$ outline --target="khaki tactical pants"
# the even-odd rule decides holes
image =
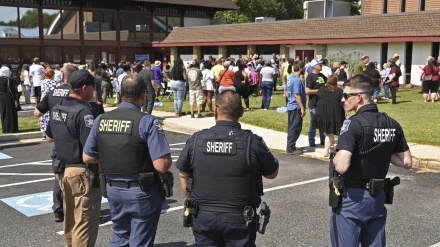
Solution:
[[[75,167],[68,167],[63,174],[56,175],[63,193],[64,227],[64,234],[67,247],[75,247],[79,246],[90,247],[94,246],[97,238],[100,219],[101,197],[102,197],[100,189],[90,187],[85,168]]]

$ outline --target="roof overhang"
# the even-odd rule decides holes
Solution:
[[[256,41],[226,42],[198,42],[176,43],[153,43],[147,44],[153,47],[175,47],[198,46],[228,46],[259,45],[278,45],[309,44],[332,44],[355,43],[376,43],[399,42],[436,42],[440,41],[440,37],[434,37],[431,36],[427,37],[385,37],[368,38],[344,39],[319,39],[297,40],[264,40]]]

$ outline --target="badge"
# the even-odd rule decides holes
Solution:
[[[349,130],[349,126],[351,122],[351,120],[345,120],[343,123],[343,124],[341,128],[340,135],[341,135]]]
[[[85,126],[89,128],[93,128],[92,127],[94,123],[94,116],[92,115],[88,115],[84,116],[84,118]]]
[[[161,134],[165,134],[161,124],[158,119],[154,119],[153,123],[154,125],[155,127],[156,125],[157,131],[157,132]]]

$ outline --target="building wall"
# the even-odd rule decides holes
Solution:
[[[440,1],[438,0],[426,0],[426,10],[436,10],[440,9]]]
[[[406,12],[415,12],[419,11],[420,7],[420,0],[406,0],[407,4],[406,5]]]
[[[184,20],[184,26],[186,27],[199,26],[203,26],[210,25],[210,19],[200,18],[195,18],[185,17]]]
[[[421,85],[420,78],[421,73],[421,69],[419,69],[419,66],[423,67],[423,66],[427,64],[426,58],[430,55],[431,55],[432,51],[432,43],[430,42],[414,42],[413,45],[412,60],[412,64],[410,82],[413,84],[417,85]]]
[[[341,51],[341,52],[345,53],[349,53],[357,50],[362,51],[362,52],[370,57],[370,61],[376,61],[380,62],[381,54],[381,44],[379,43],[360,43],[358,44],[328,44],[327,47],[327,55],[333,53]]]

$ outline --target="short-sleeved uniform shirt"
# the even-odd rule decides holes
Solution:
[[[322,73],[316,74],[312,73],[308,75],[306,79],[306,87],[313,90],[318,89],[326,83],[327,79]],[[310,110],[311,109],[315,108],[316,104],[316,100],[315,98],[316,94],[314,95],[309,95],[309,102],[308,106]]]
[[[355,115],[348,120],[345,120],[341,129],[340,135],[338,141],[337,150],[345,150],[355,154],[359,151],[359,147],[363,134],[363,128],[360,122],[357,120],[356,115],[360,114],[364,112],[371,112],[378,113],[378,107],[374,104],[368,104],[360,108]],[[402,131],[398,132],[403,134],[394,137],[397,138],[397,141],[393,151],[393,153],[400,153],[409,150],[407,143]],[[401,126],[399,124],[398,127],[401,130]],[[384,117],[384,121],[386,121]]]
[[[153,161],[163,156],[171,153],[170,150],[169,145],[166,139],[164,131],[161,126],[161,125],[156,117],[151,115],[146,115],[141,118],[139,125],[139,135],[141,139],[145,141],[145,145],[147,145],[152,161]],[[83,152],[92,157],[99,158],[99,145],[97,137],[98,124],[101,117],[100,115],[95,121],[95,123],[91,129],[91,131],[84,148]],[[136,105],[126,102],[122,102],[118,108],[139,109]],[[115,155],[124,155],[119,153],[115,149]],[[138,177],[134,177],[135,180]]]
[[[293,110],[298,109],[300,108],[296,99],[295,95],[298,94],[301,96],[301,100],[304,107],[305,107],[306,103],[306,96],[305,87],[301,80],[299,76],[295,74],[292,74],[288,79],[287,83],[287,87],[288,97],[287,110]]]
[[[54,89],[43,97],[42,99],[36,107],[39,112],[43,114],[51,110],[51,108],[57,104],[62,100],[66,98],[57,97],[53,97],[54,101],[55,102],[48,102],[50,101],[49,96],[49,94],[57,94],[57,96],[61,96],[60,94],[54,91],[56,89]],[[70,84],[63,84],[55,88],[62,94],[64,93],[68,95],[69,93],[67,92],[71,89]]]
[[[250,146],[250,163],[254,166],[259,168],[261,175],[266,176],[271,175],[277,171],[279,165],[277,159],[273,155],[264,142],[258,135],[252,134]],[[190,174],[192,173],[191,162],[192,157],[195,137],[195,133],[187,142],[179,157],[178,161],[176,162],[176,166],[179,170]],[[212,132],[226,135],[232,131],[235,132],[242,131],[240,123],[231,121],[217,121],[215,126],[210,128],[209,131]]]

